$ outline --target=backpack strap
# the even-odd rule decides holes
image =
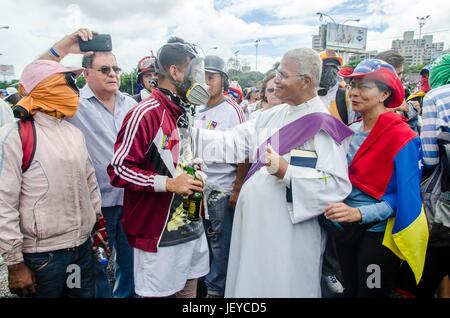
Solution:
[[[344,124],[348,125],[348,113],[346,97],[346,92],[344,89],[338,88],[337,92],[336,93],[336,104],[338,112]]]
[[[30,166],[35,154],[36,148],[36,131],[34,121],[32,118],[27,120],[19,120],[18,123],[19,133],[22,145],[23,156],[22,163],[22,173],[26,172]]]

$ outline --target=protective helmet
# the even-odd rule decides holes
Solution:
[[[143,74],[147,72],[151,72],[156,73],[155,62],[156,58],[153,56],[146,56],[139,61],[137,69],[138,69],[138,73],[137,74],[138,78],[138,82],[141,82]]]
[[[205,71],[212,72],[220,73],[226,77],[228,77],[226,64],[224,60],[221,58],[217,56],[213,55],[209,55],[204,58],[205,67]]]
[[[334,50],[325,50],[320,53],[320,57],[322,61],[329,60],[334,60],[338,62],[339,66],[342,66],[343,62],[343,60],[341,56],[337,54]]]

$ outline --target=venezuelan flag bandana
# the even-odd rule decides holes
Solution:
[[[395,217],[389,219],[384,236],[383,245],[387,247],[402,260],[406,260],[415,275],[416,283],[420,281],[423,271],[428,240],[428,226],[420,195],[420,185],[422,165],[422,152],[419,138],[397,114],[388,112],[381,115],[374,127],[356,154],[349,168],[349,175],[352,185],[376,199],[386,201],[396,213]]]

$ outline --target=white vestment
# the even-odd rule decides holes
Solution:
[[[289,165],[284,180],[268,173],[266,167],[261,168],[246,181],[241,190],[235,211],[228,267],[225,297],[321,297],[320,280],[321,276],[322,258],[326,241],[325,233],[321,230],[317,216],[323,213],[328,203],[343,201],[351,191],[351,184],[349,180],[346,155],[350,138],[346,138],[341,144],[336,143],[325,131],[319,131],[315,136],[298,149],[311,150],[317,153],[316,169]],[[208,162],[241,162],[247,157],[254,161],[256,150],[260,145],[282,127],[303,116],[317,112],[329,113],[320,98],[316,97],[303,104],[295,106],[282,104],[260,113],[257,117],[224,132],[193,129],[193,138],[196,144],[196,155]],[[292,186],[293,204],[286,201],[286,188]],[[210,146],[214,142],[217,148],[202,148],[202,143]],[[282,156],[289,162],[290,154]],[[271,146],[278,151],[276,142]]]

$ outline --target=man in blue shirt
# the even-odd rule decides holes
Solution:
[[[102,197],[102,212],[106,221],[106,228],[110,245],[116,250],[115,267],[115,284],[112,297],[132,297],[134,293],[133,258],[133,250],[128,244],[121,222],[123,199],[123,189],[112,187],[109,182],[109,177],[106,169],[113,156],[114,150],[114,145],[116,138],[126,114],[136,103],[132,98],[119,91],[121,70],[118,66],[114,54],[107,52],[98,52],[93,55],[83,57],[82,65],[85,69],[84,73],[87,83],[80,91],[80,104],[77,114],[69,120],[84,133],[89,153],[93,161]],[[95,280],[96,288],[96,298],[102,298],[111,296],[107,272],[104,266],[97,264]]]

